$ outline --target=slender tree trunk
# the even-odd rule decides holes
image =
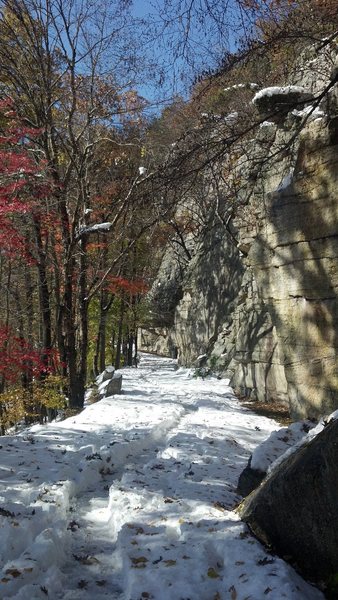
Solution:
[[[133,349],[134,337],[133,332],[129,332],[128,339],[128,343],[127,362],[128,366],[132,366],[133,364]]]
[[[122,294],[121,300],[119,320],[118,327],[117,341],[115,361],[115,368],[118,369],[120,368],[121,360],[121,349],[123,341],[123,327],[124,315],[125,303],[124,294]]]
[[[100,337],[100,335],[99,330],[96,339],[95,348],[95,352],[93,357],[92,370],[94,378],[96,378],[99,374],[99,369],[98,365],[99,357]]]
[[[138,363],[138,340],[137,342],[138,334],[138,330],[139,329],[135,328],[134,348],[133,364],[137,369]]]
[[[99,328],[99,368],[100,372],[104,371],[106,364],[106,324],[108,315],[108,311],[101,311],[100,317]]]
[[[111,364],[115,364],[115,355],[116,357],[115,348],[115,340],[116,334],[115,327],[112,332],[111,341]]]
[[[10,295],[9,291],[10,289],[12,272],[11,268],[11,264],[9,261],[7,276],[5,284],[5,306],[6,310],[5,315],[5,327],[7,331],[9,330],[10,308]],[[4,392],[6,383],[5,374],[2,374],[0,380],[0,393]],[[3,350],[6,354],[8,351],[8,337],[4,342]]]
[[[78,383],[77,386],[78,393],[77,402],[78,402],[77,406],[83,406],[86,382],[87,374],[87,368],[88,346],[89,339],[88,332],[88,310],[87,287],[87,236],[82,236],[80,243],[80,263],[79,286],[79,334],[78,338],[79,348],[79,364],[77,378]]]
[[[50,294],[47,276],[46,255],[42,239],[40,223],[38,219],[34,217],[34,223],[36,242],[37,246],[38,260],[39,294],[41,312],[42,330],[42,345],[45,352],[43,356],[44,363],[48,366],[49,362],[49,354],[52,344],[52,322],[50,302]]]
[[[74,259],[70,258],[65,266],[66,270],[65,279],[64,302],[62,307],[65,338],[65,350],[67,366],[68,366],[69,404],[70,408],[81,408],[83,405],[83,394],[84,388],[77,370],[77,362],[78,354],[76,340],[76,325],[74,315],[73,283],[74,265]]]

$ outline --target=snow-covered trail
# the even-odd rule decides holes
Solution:
[[[97,600],[104,598],[123,600],[153,599],[158,600],[260,600],[266,597],[273,600],[320,600],[322,594],[304,581],[283,561],[268,553],[250,534],[233,510],[239,499],[236,492],[238,477],[251,451],[278,426],[275,422],[251,413],[240,405],[224,381],[194,379],[189,370],[175,370],[174,361],[144,355],[139,369],[123,369],[123,393],[89,406],[78,416],[56,424],[34,427],[20,435],[0,438],[2,460],[0,467],[0,552],[1,556],[0,599],[34,600],[42,598],[72,600]]]

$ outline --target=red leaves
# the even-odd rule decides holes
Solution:
[[[14,110],[10,99],[0,101],[0,113],[2,130],[0,134],[0,240],[1,252],[5,254],[12,259],[18,257],[23,258],[31,263],[34,262],[28,250],[29,245],[26,236],[26,226],[22,234],[22,216],[29,214],[39,209],[38,200],[47,195],[50,191],[43,173],[46,166],[44,161],[36,161],[32,152],[32,145],[29,140],[37,137],[41,131],[32,128],[24,127],[18,118]]]
[[[141,279],[137,279],[131,280],[121,277],[110,277],[105,288],[113,293],[126,292],[133,296],[140,294],[140,295],[144,294],[148,291],[149,287],[145,281]]]
[[[56,368],[60,365],[57,351],[55,349],[43,350],[38,350],[33,348],[28,341],[15,335],[11,329],[0,324],[0,374],[3,379],[10,383],[16,383],[23,374],[33,377],[39,378],[42,374],[47,374],[54,373]],[[46,361],[54,366],[46,366]]]

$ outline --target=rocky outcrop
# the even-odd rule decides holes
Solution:
[[[257,469],[253,469],[251,466],[251,457],[250,457],[247,465],[240,475],[237,487],[237,492],[243,497],[247,496],[262,483],[267,473]]]
[[[244,270],[239,251],[228,238],[224,228],[215,220],[197,249],[184,278],[184,284],[182,298],[175,309],[173,330],[175,334],[176,345],[179,349],[180,363],[187,365],[193,364],[198,356],[211,353],[218,336],[220,330],[230,326],[226,319],[231,318],[240,288]]]
[[[241,517],[249,526],[258,539],[273,548],[280,556],[288,558],[307,577],[313,580],[328,582],[333,582],[337,575],[337,538],[336,533],[338,525],[338,473],[337,469],[338,453],[338,420],[330,422],[313,440],[303,446],[282,462],[262,484],[243,501],[238,510]]]
[[[285,87],[271,87],[263,89],[254,96],[253,102],[259,112],[264,118],[275,119],[279,122],[284,119],[287,114],[296,107],[300,108],[314,99],[313,95],[302,87],[300,86],[287,86]]]
[[[319,78],[316,74],[316,59],[311,57],[311,69],[302,67],[302,73],[295,78],[296,86],[273,89],[274,93],[259,93],[255,98],[261,112],[280,113],[280,118],[261,123],[254,138],[247,141],[244,155],[238,158],[231,176],[241,182],[236,200],[238,208],[227,223],[212,218],[213,225],[196,246],[191,260],[179,274],[166,271],[165,289],[173,301],[170,305],[171,320],[166,322],[171,347],[178,347],[181,363],[193,365],[200,354],[209,356],[206,364],[228,378],[238,394],[262,401],[278,401],[290,406],[292,416],[297,418],[314,417],[332,412],[338,405],[337,357],[338,353],[338,260],[338,84],[334,85],[318,105],[309,103],[332,79],[335,67],[318,62]],[[161,280],[155,284],[161,290]]]

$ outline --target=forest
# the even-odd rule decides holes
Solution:
[[[167,244],[179,252],[182,262],[192,259],[191,240],[209,230],[211,208],[226,228],[234,215],[247,219],[239,177],[234,176],[234,164],[264,120],[257,115],[250,100],[257,89],[277,85],[292,71],[296,58],[310,45],[317,45],[321,52],[331,51],[337,35],[338,9],[336,0],[219,0],[211,4],[208,0],[166,0],[158,4],[156,12],[138,14],[131,2],[76,0],[9,0],[0,2],[0,154],[0,284],[2,301],[0,311],[0,424],[2,433],[24,418],[26,423],[42,422],[59,408],[82,409],[86,387],[108,364],[134,366],[137,358],[137,330],[155,320],[149,313],[149,293]],[[314,100],[314,111],[336,82],[334,78]],[[161,306],[162,322],[171,308]],[[212,199],[206,190],[211,187],[217,192]],[[190,199],[193,193],[196,202],[192,211]]]

